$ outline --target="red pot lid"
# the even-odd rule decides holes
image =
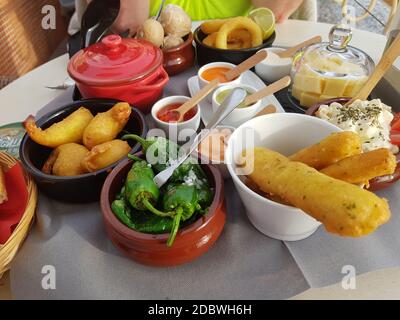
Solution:
[[[142,78],[151,73],[162,64],[162,51],[151,43],[145,40],[128,38],[123,39],[117,35],[110,35],[103,38],[101,42],[90,46],[80,51],[72,57],[68,65],[68,73],[75,81],[90,85],[100,85],[118,84],[128,82]]]

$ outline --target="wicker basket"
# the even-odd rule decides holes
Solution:
[[[36,204],[37,204],[37,189],[36,185],[30,176],[25,172],[25,177],[27,185],[28,193],[28,200],[26,208],[24,213],[18,225],[10,237],[4,245],[0,245],[0,280],[3,274],[3,273],[9,270],[12,261],[25,239],[34,220]],[[4,167],[12,167],[18,160],[3,152],[0,152],[0,164]]]

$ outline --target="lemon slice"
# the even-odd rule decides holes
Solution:
[[[252,10],[248,15],[251,19],[259,25],[262,31],[263,36],[263,40],[267,39],[274,33],[275,29],[275,17],[274,13],[268,8],[262,7],[261,8],[257,8]]]

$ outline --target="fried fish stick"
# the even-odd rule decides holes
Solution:
[[[358,134],[348,131],[333,133],[318,143],[316,144],[301,150],[288,158],[291,160],[301,162],[318,170],[325,168],[345,158],[362,153],[362,143]]]
[[[93,118],[93,116],[89,110],[83,107],[81,107],[61,121],[52,125],[48,128],[44,130],[37,127],[33,116],[29,116],[24,122],[25,129],[32,140],[41,145],[52,148],[56,148],[61,145],[68,143],[78,143],[82,141],[83,133],[85,129]]]
[[[349,157],[342,160],[326,168],[321,170],[321,172],[331,177],[354,184],[359,184],[364,183],[376,177],[393,174],[396,168],[396,158],[390,150],[386,148],[381,148],[376,150]]]
[[[343,236],[359,237],[370,233],[390,218],[390,211],[387,201],[366,190],[362,189],[355,185],[329,177],[302,163],[291,161],[283,155],[265,148],[256,148],[245,153],[245,161],[253,161],[254,169],[249,178],[255,182],[263,192],[277,195],[292,205],[302,210],[325,225],[326,231]]]

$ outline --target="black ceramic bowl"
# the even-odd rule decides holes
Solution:
[[[33,177],[41,191],[50,197],[60,201],[80,203],[95,201],[99,200],[102,186],[108,174],[122,159],[110,166],[95,172],[72,177],[62,177],[45,174],[40,170],[53,149],[39,145],[30,138],[26,133],[20,145],[20,158],[24,167]],[[105,99],[89,99],[87,100],[77,101],[61,107],[55,111],[51,112],[36,120],[37,127],[44,129],[55,123],[60,121],[82,106],[90,110],[93,115],[109,110],[117,101]],[[148,129],[143,115],[137,108],[132,108],[132,112],[129,120],[119,137],[126,133],[133,133],[145,137]],[[131,153],[136,153],[140,148],[139,143],[129,142],[132,148]]]
[[[208,63],[215,62],[227,62],[232,63],[237,65],[250,57],[256,53],[260,50],[269,47],[271,47],[276,37],[275,32],[266,40],[259,46],[247,49],[231,50],[220,49],[208,46],[202,43],[203,39],[207,36],[201,30],[199,26],[194,33],[194,38],[196,45],[197,61],[199,66],[202,66]]]

